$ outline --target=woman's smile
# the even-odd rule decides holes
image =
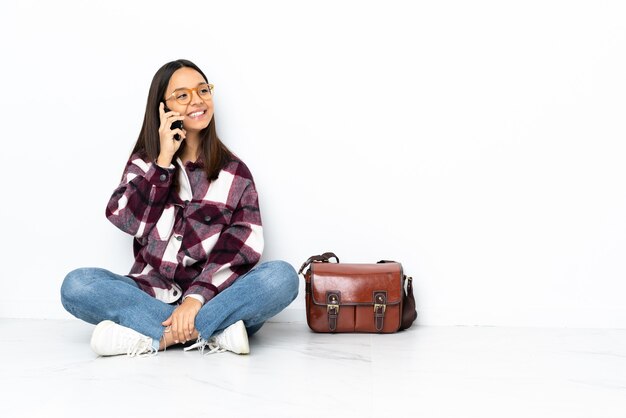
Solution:
[[[195,110],[192,112],[187,114],[188,117],[193,120],[197,120],[201,119],[206,116],[206,109],[202,110]]]

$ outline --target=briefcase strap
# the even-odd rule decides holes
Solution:
[[[384,318],[386,309],[387,299],[387,291],[379,291],[374,293],[374,307],[375,325],[376,331],[381,332],[384,326]]]
[[[329,262],[331,258],[335,258],[336,262],[339,263],[339,258],[332,252],[326,252],[320,255],[314,255],[308,258],[302,265],[298,273],[298,274],[302,274],[305,269],[313,262],[317,261],[320,262]]]

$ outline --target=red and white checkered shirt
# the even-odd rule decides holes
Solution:
[[[229,286],[240,276],[251,270],[260,259],[264,245],[261,220],[257,194],[251,173],[241,160],[235,159],[224,167],[216,180],[209,182],[202,167],[202,161],[183,165],[179,158],[176,162],[179,166],[178,172],[179,192],[171,185],[175,170],[173,165],[165,169],[135,153],[128,161],[121,183],[113,193],[106,210],[106,217],[121,230],[134,236],[135,261],[128,275],[147,293],[167,303],[176,302],[181,296],[200,295],[207,301]]]

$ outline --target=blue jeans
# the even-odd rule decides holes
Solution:
[[[65,278],[61,288],[61,296],[62,304],[69,313],[91,324],[96,324],[104,320],[109,320],[132,329],[146,336],[152,337],[157,348],[165,328],[161,323],[169,317],[177,306],[168,304],[158,300],[141,290],[131,278],[115,274],[100,268],[80,268],[69,273]],[[195,326],[202,338],[206,339],[242,319],[250,336],[259,330],[265,321],[278,313],[294,300],[298,292],[298,276],[291,264],[281,261],[273,261],[260,264],[244,275],[240,277],[231,285],[202,306],[195,319]]]

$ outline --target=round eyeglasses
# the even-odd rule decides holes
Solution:
[[[204,100],[210,98],[212,94],[214,88],[214,84],[205,83],[201,83],[195,88],[191,89],[185,88],[181,88],[177,89],[169,96],[165,100],[175,99],[179,104],[186,105],[190,103],[192,97],[192,93],[195,91],[200,98]]]

